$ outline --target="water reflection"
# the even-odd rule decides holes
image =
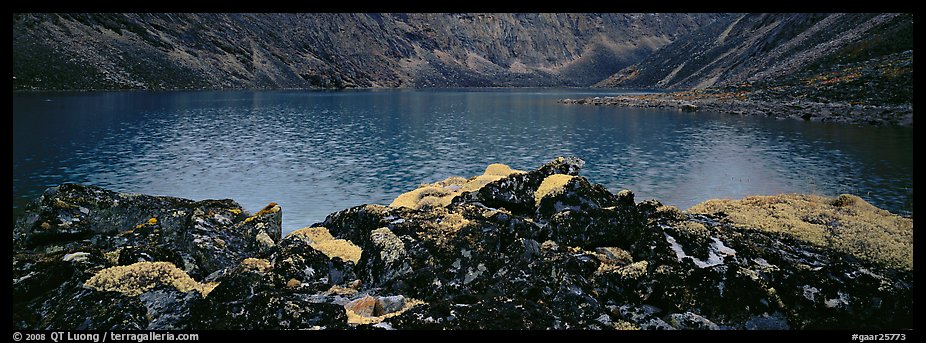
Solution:
[[[403,191],[453,175],[476,176],[488,163],[501,162],[522,169],[535,167],[558,155],[578,155],[588,162],[583,175],[614,190],[625,188],[635,191],[639,199],[655,198],[683,209],[709,198],[739,198],[747,195],[795,192],[829,195],[853,193],[894,212],[909,213],[912,209],[912,129],[866,127],[708,114],[555,104],[555,99],[607,92],[600,90],[476,90],[308,92],[185,92],[41,93],[14,94],[14,213],[48,186],[70,181],[93,184],[121,191],[178,196],[192,199],[233,198],[253,212],[272,200],[284,207],[284,231],[320,221],[330,212],[365,203],[386,204]]]

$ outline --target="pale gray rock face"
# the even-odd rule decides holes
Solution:
[[[112,14],[17,14],[13,18],[14,83],[18,89],[166,89],[412,87],[524,86],[589,86],[646,57],[681,34],[716,21],[730,21],[732,14],[535,14],[531,13],[455,14],[402,13],[230,14]]]

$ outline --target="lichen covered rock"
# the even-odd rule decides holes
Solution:
[[[615,194],[577,174],[585,162],[575,158],[558,158],[536,169],[522,172],[491,164],[482,175],[470,179],[452,178],[400,195],[391,206],[363,205],[330,214],[324,221],[279,237],[281,209],[275,203],[250,216],[230,200],[193,202],[181,199],[123,195],[91,187],[64,185],[41,196],[14,227],[13,292],[13,324],[14,328],[101,329],[625,329],[912,329],[912,221],[877,209],[850,195],[832,199],[809,196],[752,197],[738,201],[709,201],[685,213],[651,199],[637,202],[627,189]]]
[[[18,219],[13,229],[13,243],[16,248],[13,266],[14,326],[24,328],[96,328],[139,329],[188,328],[190,322],[188,309],[204,297],[215,284],[208,278],[238,264],[242,258],[266,256],[269,252],[254,242],[262,234],[278,242],[281,230],[279,207],[250,216],[233,200],[214,200],[194,201],[183,199],[112,192],[97,187],[66,184],[51,188],[29,205],[25,214]],[[134,318],[128,321],[112,321],[106,318],[87,318],[82,313],[95,313],[97,309],[106,316]],[[90,296],[96,304],[83,301]]]
[[[692,207],[690,213],[720,214],[738,227],[756,229],[769,232],[784,233],[819,246],[828,247],[851,254],[857,257],[891,267],[912,270],[913,240],[913,220],[895,215],[877,208],[854,195],[843,194],[834,199],[812,195],[787,194],[775,196],[753,196],[740,200],[710,200]]]
[[[104,269],[98,272],[84,283],[85,286],[99,291],[115,291],[130,296],[137,296],[159,285],[168,285],[182,292],[197,291],[205,297],[215,285],[205,285],[198,282],[169,262],[139,262],[128,266],[117,266]]]

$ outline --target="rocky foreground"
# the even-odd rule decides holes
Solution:
[[[895,216],[851,195],[829,198],[795,195],[706,202],[685,213],[651,200],[636,202],[629,190],[614,194],[578,175],[584,162],[574,158],[559,158],[527,173],[491,164],[483,175],[467,179],[455,177],[402,194],[390,206],[364,205],[331,214],[324,221],[281,237],[281,207],[272,203],[252,216],[231,200],[192,201],[178,198],[118,193],[95,187],[67,184],[49,189],[29,206],[13,229],[13,327],[39,329],[593,329],[712,329],[913,328],[912,219]]]
[[[605,105],[644,108],[675,109],[686,112],[715,112],[739,115],[743,115],[822,122],[835,122],[855,124],[890,125],[913,126],[913,104],[864,104],[848,102],[825,102],[802,99],[785,99],[764,94],[753,94],[746,92],[730,92],[715,90],[694,90],[668,93],[617,96],[609,97],[593,97],[578,99],[560,99],[559,103],[570,104]]]

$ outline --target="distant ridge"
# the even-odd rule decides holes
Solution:
[[[674,90],[716,88],[756,90],[765,88],[780,98],[805,98],[816,101],[847,101],[871,103],[911,103],[913,98],[913,15],[885,13],[837,13],[833,14],[740,14],[731,21],[715,21],[668,44],[650,56],[597,84],[601,87],[660,88]]]
[[[13,61],[14,89],[219,89],[397,87],[544,86],[589,86],[642,59],[682,34],[712,23],[726,23],[736,16],[725,14],[220,14],[105,14],[14,14],[13,19]]]

